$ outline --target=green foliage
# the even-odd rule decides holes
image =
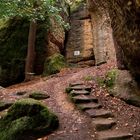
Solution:
[[[73,12],[77,10],[81,4],[85,2],[85,0],[71,0],[70,4],[71,8],[71,12]]]
[[[13,83],[21,82],[24,78],[24,69],[26,54],[28,38],[28,34],[29,22],[26,20],[28,19],[13,18],[13,19],[7,21],[5,25],[0,29],[0,85],[7,86],[10,84],[15,84]],[[47,27],[47,21],[43,22],[39,22],[37,31],[36,42],[36,55],[35,68],[37,65],[41,65],[43,67],[45,59],[45,55],[44,55],[46,52],[44,45],[45,45],[45,37],[47,30],[46,25]],[[43,72],[35,69],[35,73],[39,74]]]
[[[49,75],[54,74],[60,72],[61,69],[67,66],[66,65],[65,59],[63,55],[59,54],[55,53],[57,54],[55,54],[48,58],[47,59],[44,66],[44,75]]]
[[[56,116],[47,109],[48,108],[44,106],[37,101],[32,99],[23,99],[18,101],[8,110],[8,114],[1,119],[0,120],[0,136],[1,140],[22,140],[26,138],[27,139],[31,136],[39,137],[49,133],[52,133],[50,132],[58,127],[58,120],[57,116]]]
[[[117,74],[117,70],[115,69],[111,69],[113,70],[108,71],[105,78],[105,82],[104,80],[106,86],[112,88],[114,86]]]
[[[58,1],[52,0],[0,0],[0,19],[4,19],[16,17],[20,17],[28,19],[30,21],[32,20],[43,21],[47,20],[49,25],[49,22],[51,25],[51,21],[50,18],[53,19],[55,19],[56,22],[65,27],[66,26],[67,28],[67,26],[60,15],[60,10],[61,12],[62,8],[57,6]]]
[[[67,87],[65,90],[66,93],[70,93],[72,90],[72,88],[71,87]]]
[[[104,87],[112,88],[114,86],[117,75],[117,69],[114,69],[110,70],[106,73],[105,77],[97,77],[96,79],[97,83],[101,86],[106,86]]]

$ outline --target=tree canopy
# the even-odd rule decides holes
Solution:
[[[57,6],[57,3],[62,3],[62,1],[58,0],[0,0],[0,19],[7,18],[11,18],[16,16],[21,17],[27,18],[29,20],[45,20],[50,18],[48,17],[54,18],[59,24],[64,25],[64,20],[63,22],[61,15],[60,17],[60,12],[62,8]]]

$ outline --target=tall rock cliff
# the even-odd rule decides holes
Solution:
[[[129,69],[133,75],[136,79],[136,80],[140,81],[140,61],[139,63],[140,57],[140,42],[139,38],[140,34],[140,1],[138,0],[103,0],[105,1],[99,0],[88,0],[88,4],[89,2],[90,4],[89,8],[96,20],[100,21],[99,20],[104,17],[105,14],[106,18],[108,16],[111,20],[111,26],[113,30],[113,36],[116,52],[118,63],[118,67],[121,69]],[[97,20],[96,16],[98,12],[98,18]]]

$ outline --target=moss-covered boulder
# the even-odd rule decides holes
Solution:
[[[35,91],[31,93],[30,92],[29,97],[37,100],[41,100],[49,98],[50,96],[41,92],[37,91]]]
[[[29,26],[29,22],[25,19],[24,19],[15,18],[8,21],[2,22],[1,20],[0,25],[1,25],[0,28],[0,85],[4,86],[8,86],[12,84],[20,82],[24,80],[24,71],[25,61],[27,53],[28,38]],[[39,22],[38,24],[36,42],[36,52],[35,65],[34,67],[35,71],[33,71],[37,74],[42,74],[44,63],[46,57],[45,38],[47,30],[46,27],[47,27],[47,23],[45,22]]]
[[[50,133],[58,127],[58,120],[57,116],[50,112],[47,108],[47,107],[41,104],[37,101],[33,99],[21,99],[11,106],[7,113],[4,117],[0,119],[0,139],[3,140],[20,140],[29,139],[32,137],[40,137],[49,133]]]
[[[51,56],[52,57],[47,58],[44,66],[44,75],[48,75],[53,74],[60,72],[61,69],[67,66],[66,65],[66,64],[64,56],[58,53],[55,54]]]

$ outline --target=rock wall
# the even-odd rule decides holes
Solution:
[[[66,45],[66,58],[68,63],[71,63],[76,64],[81,67],[90,66],[91,66],[95,65],[93,49],[93,40],[91,23],[91,19],[88,12],[86,4],[83,2],[81,2],[77,7],[75,11],[72,12],[71,17],[71,27],[68,38],[68,41]]]
[[[23,19],[17,19],[17,18],[6,22],[6,23],[0,21],[0,86],[7,86],[20,82],[24,80],[24,69],[27,50],[28,37],[29,23],[27,20]],[[37,75],[43,74],[44,68],[45,59],[55,54],[56,53],[62,53],[64,49],[65,31],[63,27],[58,25],[52,18],[51,22],[52,22],[51,30],[48,30],[48,23],[47,21],[43,22],[38,22],[37,30],[36,43],[36,56],[35,60],[34,73]],[[68,16],[67,16],[65,12],[62,12],[63,16],[63,17],[66,21]]]
[[[102,3],[101,3],[97,1],[93,1],[89,0],[90,1],[87,1],[88,6],[91,17],[92,24],[93,42],[93,46],[95,57],[96,66],[97,65],[99,65],[103,63],[107,62],[107,60],[112,59],[110,60],[115,60],[115,54],[114,43],[112,34],[111,21],[108,13],[106,8],[104,7],[103,7]]]
[[[111,20],[111,24],[113,31],[113,35],[116,52],[118,63],[118,67],[121,69],[130,69],[131,72],[136,79],[136,80],[140,81],[140,62],[139,64],[140,56],[140,42],[139,38],[140,34],[140,0],[123,0],[125,1],[119,0],[103,0],[105,1],[99,0],[88,0],[88,3],[90,3],[90,10],[91,10],[94,17],[98,14],[99,18],[95,18],[95,20],[101,20],[103,16],[104,18],[105,12],[107,16],[108,14]],[[102,11],[103,12],[98,12],[98,11]]]

